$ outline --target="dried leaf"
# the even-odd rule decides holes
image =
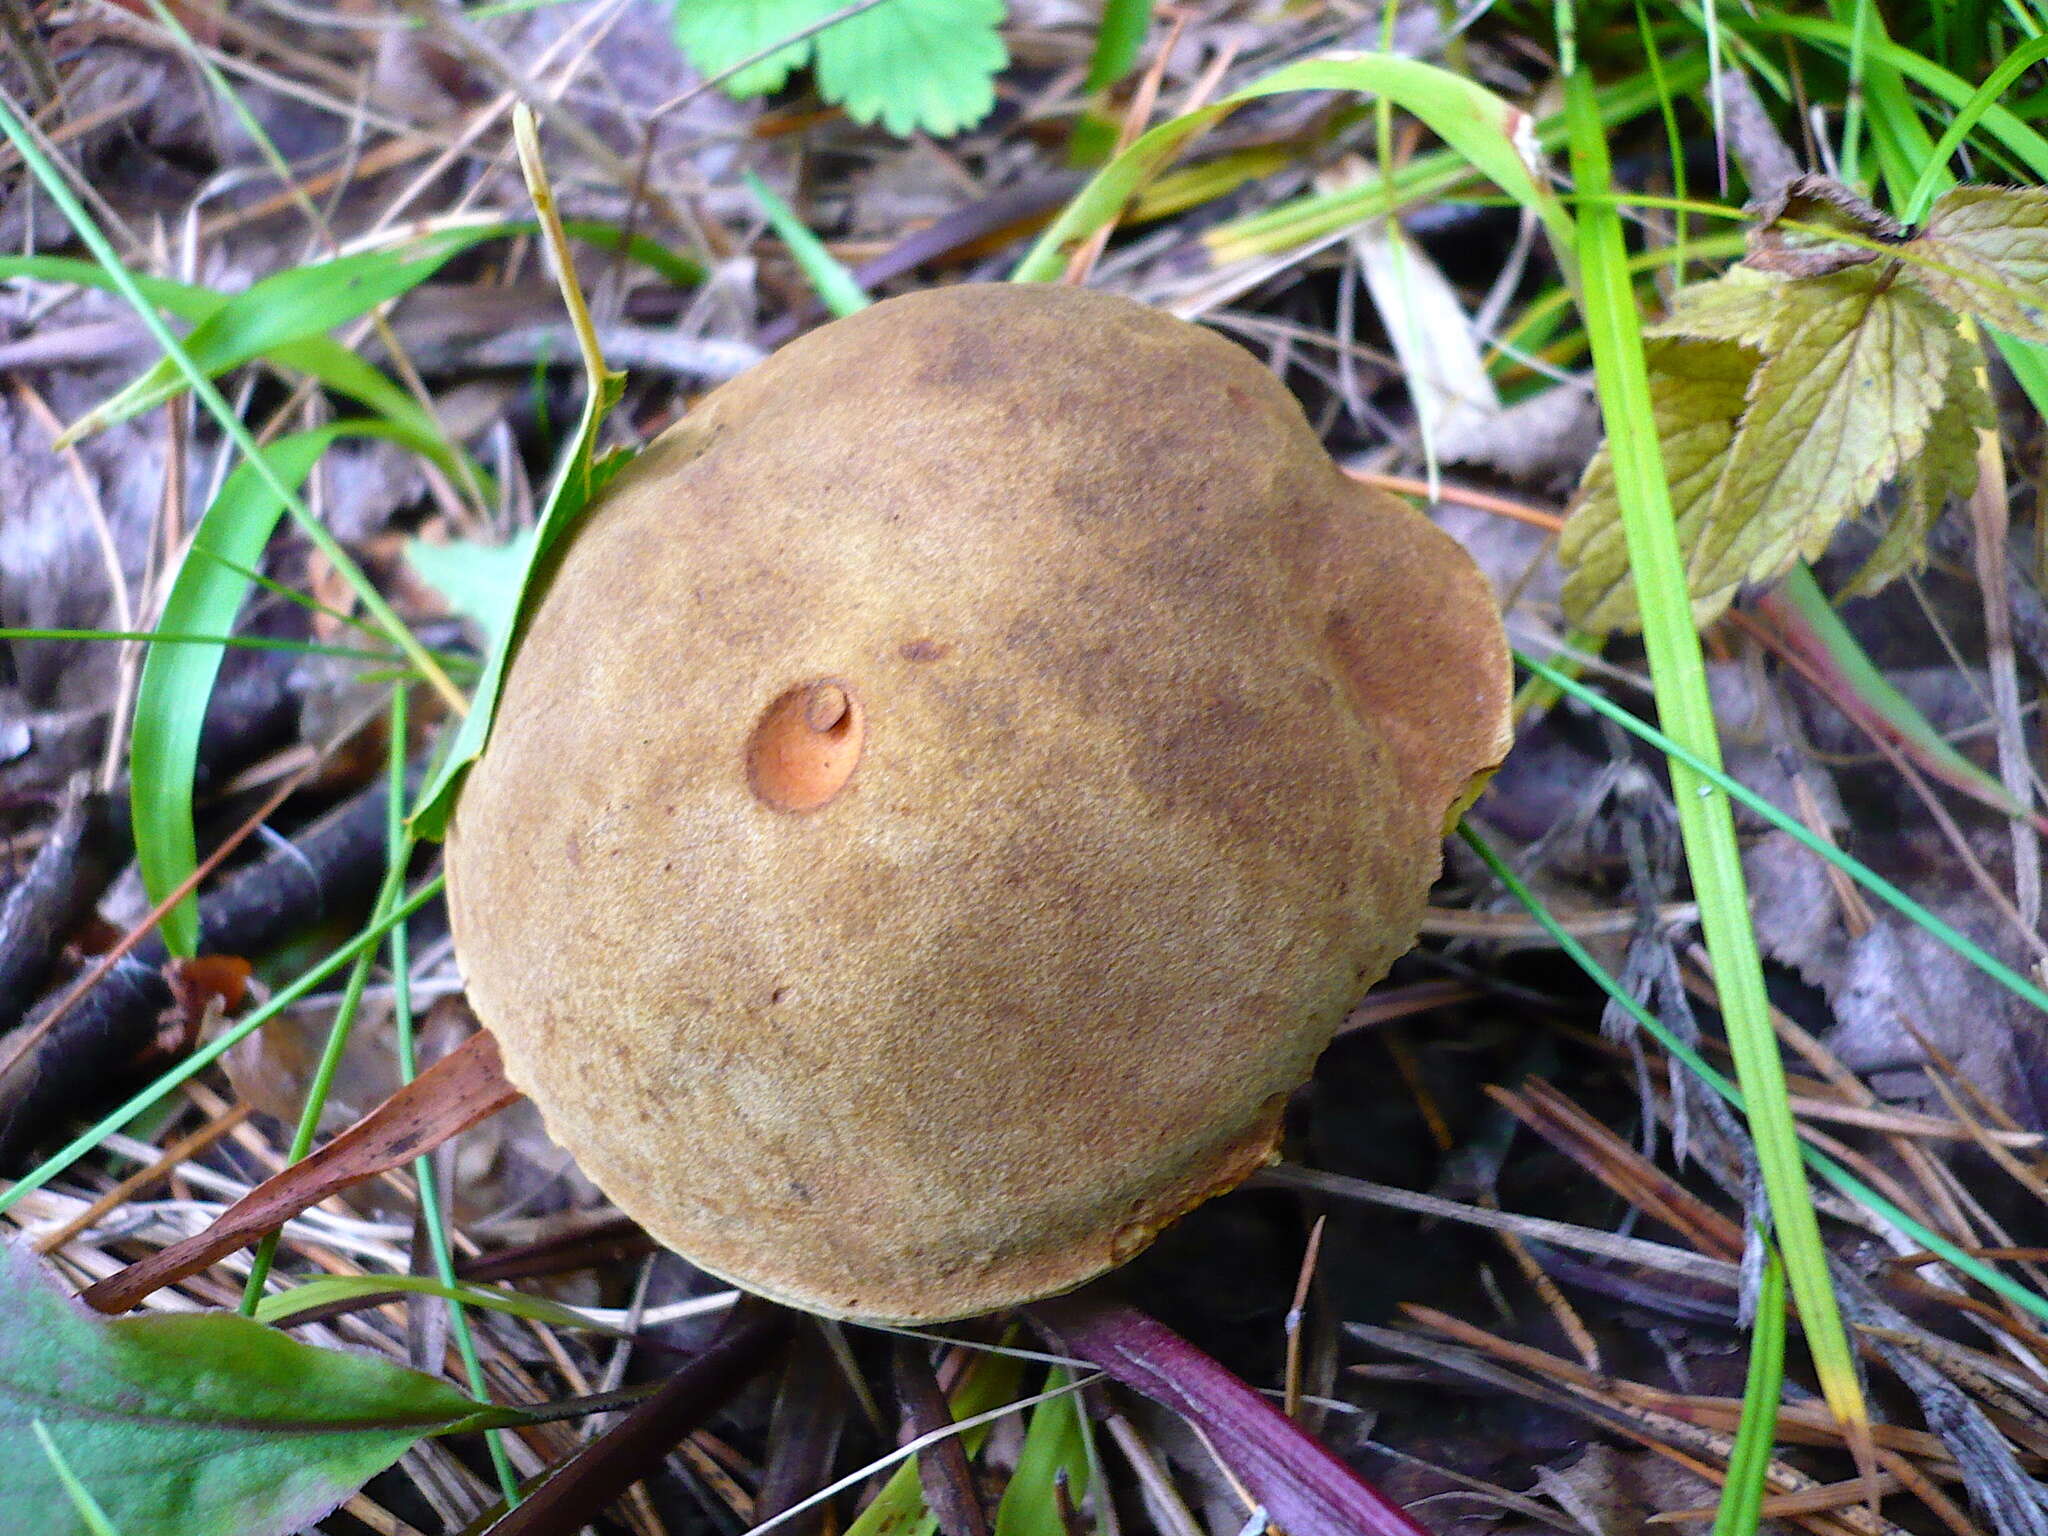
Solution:
[[[1877,261],[1882,253],[1870,248],[1871,243],[1897,243],[1905,234],[1898,222],[1840,183],[1816,174],[1796,177],[1775,195],[1752,204],[1747,211],[1759,222],[1750,232],[1747,264],[1760,270],[1795,277],[1821,276]]]
[[[1939,304],[2025,340],[2048,343],[2048,188],[1958,187],[1938,199],[1919,236],[1902,247],[1912,276]]]
[[[1665,339],[1646,345],[1653,410],[1681,540],[1695,541],[1707,515],[1759,361],[1757,352],[1732,342]],[[1587,470],[1577,504],[1561,535],[1560,557],[1571,571],[1561,595],[1565,609],[1577,623],[1596,632],[1636,627],[1639,618],[1608,453],[1604,445]]]
[[[81,1298],[100,1311],[123,1312],[160,1287],[194,1273],[261,1236],[330,1195],[420,1155],[518,1098],[518,1091],[504,1079],[496,1043],[488,1033],[480,1031],[331,1142],[257,1186],[198,1234],[169,1246],[90,1287]]]
[[[1950,501],[1970,496],[1977,478],[1976,435],[1994,424],[1990,402],[1976,375],[1977,356],[1958,335],[1947,394],[1929,425],[1924,448],[1911,459],[1900,489],[1898,507],[1883,537],[1841,591],[1843,596],[1863,596],[1877,591],[1900,575],[1921,570],[1927,563],[1926,538]]]
[[[1954,321],[1915,288],[1885,281],[1875,270],[1858,267],[1821,282],[1789,285],[1767,358],[1751,381],[1749,398],[1711,514],[1688,554],[1688,581],[1698,609],[1718,613],[1742,584],[1769,581],[1801,557],[1818,557],[1841,522],[1863,508],[1921,447],[1947,382],[1954,353]]]

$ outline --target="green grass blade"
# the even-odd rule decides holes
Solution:
[[[847,1528],[845,1536],[934,1536],[938,1523],[926,1508],[916,1463],[907,1460],[896,1468],[878,1495]],[[1008,1355],[987,1353],[977,1355],[950,1396],[949,1409],[956,1422],[991,1413],[1015,1397],[1023,1374],[1023,1361]],[[985,1423],[961,1431],[962,1446],[970,1457],[977,1454],[989,1430]]]
[[[762,207],[775,231],[828,310],[836,317],[844,317],[869,306],[872,301],[851,274],[777,193],[752,171],[746,171],[742,179]]]
[[[130,753],[132,823],[141,876],[151,903],[159,902],[191,875],[198,864],[193,806],[194,773],[207,705],[223,654],[201,646],[152,646],[145,656],[135,704]],[[233,626],[250,584],[223,561],[245,566],[256,564],[283,514],[283,504],[244,464],[231,473],[204,514],[167,596],[158,622],[169,632],[229,631]],[[281,439],[267,450],[276,473],[293,487],[301,484],[333,437],[331,429]],[[172,955],[188,958],[196,954],[199,934],[196,896],[189,894],[164,914],[159,930]]]
[[[62,1454],[41,1419],[35,1419],[31,1426],[42,1451],[70,1501],[83,1527],[94,1536],[121,1536],[103,1508],[78,1477]]]
[[[1569,694],[1712,784],[1840,870],[1865,889],[2032,1006],[2048,1013],[2048,993],[1975,943],[1897,887],[1776,806],[1688,748],[1560,670],[1517,652],[1516,663],[1559,692]]]
[[[1104,90],[1124,77],[1135,65],[1152,17],[1155,0],[1105,0],[1102,20],[1099,26],[1088,72],[1081,87],[1081,94],[1091,95]]]
[[[1867,61],[1885,66],[1960,111],[1971,103],[1977,88],[1931,60],[1873,31],[1864,41]],[[2007,107],[1997,104],[1982,107],[1981,128],[2040,180],[2048,183],[2048,139]],[[1848,26],[1827,19],[1766,10],[1730,19],[1743,27],[1811,42],[1840,57],[1846,57],[1852,42]],[[1913,161],[1910,174],[1897,191],[1909,194],[1927,160]],[[1908,112],[1907,116],[1917,128],[1917,118]]]
[[[1337,192],[1313,193],[1223,223],[1198,238],[1212,262],[1220,265],[1297,248],[1396,206],[1431,198],[1442,199],[1471,177],[1471,169],[1453,150],[1431,150],[1415,155],[1383,177],[1376,175],[1356,187]],[[1603,122],[1613,129],[1656,107],[1658,85],[1646,71],[1601,88],[1598,94]],[[1707,77],[1701,50],[1693,49],[1662,59],[1662,88],[1677,93],[1697,91]],[[1564,120],[1560,113],[1533,122],[1533,143],[1548,154],[1564,142]],[[1551,236],[1570,233],[1551,223]]]
[[[585,1331],[618,1332],[566,1305],[507,1288],[458,1281],[451,1283],[433,1276],[368,1274],[317,1277],[263,1298],[253,1314],[258,1322],[281,1325],[323,1306],[397,1292],[457,1302],[559,1327]]]
[[[429,1246],[436,1276],[447,1295],[450,1328],[472,1395],[482,1402],[492,1397],[463,1293],[468,1287],[458,1277],[449,1237],[446,1210],[432,1153],[423,1153],[413,1164],[419,1199],[419,1226]],[[417,843],[408,823],[403,789],[407,777],[408,709],[406,690],[393,689],[388,743],[387,859],[392,867],[404,867]],[[417,1040],[412,1002],[409,933],[402,921],[389,929],[388,954],[392,985],[392,1021],[402,1082],[411,1082],[418,1074]],[[484,1438],[505,1505],[509,1509],[520,1502],[519,1482],[499,1429],[486,1429]]]
[[[141,642],[275,651],[279,653],[330,657],[389,665],[404,660],[396,653],[259,636],[215,633],[195,634],[149,630],[49,629],[0,627],[0,642],[69,641]]]
[[[1742,1409],[1713,1528],[1713,1536],[1756,1536],[1781,1403],[1787,1327],[1784,1266],[1776,1249],[1767,1245],[1755,1313]]]
[[[335,1080],[345,1057],[376,954],[374,946],[362,949],[353,959],[320,1057],[313,1072],[285,1159],[287,1166],[298,1163],[310,1153]],[[240,1309],[244,1316],[253,1316],[263,1296],[281,1239],[282,1228],[272,1228],[257,1244],[246,1280]],[[373,905],[373,928],[381,931],[402,891],[406,857],[388,858],[385,875]],[[388,792],[403,797],[402,769],[399,783],[390,786]],[[402,855],[411,853],[410,840],[404,842]]]
[[[1106,0],[1088,71],[1080,90],[1089,102],[1074,124],[1067,150],[1068,163],[1079,167],[1099,163],[1113,153],[1120,127],[1110,111],[1111,103],[1105,92],[1134,68],[1152,20],[1155,0]]]
[[[1590,79],[1580,73],[1567,82],[1572,170],[1581,198],[1576,209],[1585,316],[1630,561],[1640,599],[1644,642],[1664,726],[1700,758],[1719,768],[1719,746],[1651,407],[1640,331],[1619,212],[1604,200],[1613,186],[1604,134]],[[1672,788],[1704,935],[1716,968],[1721,1005],[1774,1222],[1820,1383],[1832,1410],[1852,1435],[1867,1435],[1868,1414],[1827,1268],[1825,1251],[1806,1181],[1782,1065],[1773,1032],[1728,797],[1682,762],[1672,763]]]
[[[408,259],[397,250],[375,250],[270,274],[236,295],[195,325],[184,341],[185,360],[211,378],[334,329],[407,292],[431,276],[462,247],[475,242],[469,230],[439,233],[424,243],[425,254]],[[63,440],[68,443],[165,403],[186,388],[185,367],[167,355],[122,390],[67,429]]]
[[[1087,1493],[1089,1478],[1085,1415],[1076,1396],[1053,1397],[1034,1408],[1014,1472],[998,1505],[993,1536],[1068,1536],[1056,1489],[1061,1473],[1076,1508]],[[1063,1387],[1073,1379],[1065,1369],[1056,1367],[1049,1373],[1047,1387]]]
[[[1940,777],[2010,817],[2026,819],[2031,813],[2014,799],[2003,783],[1956,750],[1927,717],[1889,680],[1857,640],[1819,587],[1809,566],[1796,564],[1781,581],[1777,592],[1793,607],[1825,648],[1829,661],[1862,702],[1883,716],[1901,738],[1911,743]]]
[[[1988,112],[2023,74],[2048,57],[2048,37],[2037,37],[2019,47],[2003,61],[1960,108],[1930,154],[1898,213],[1903,222],[1916,225],[1925,215],[1935,196],[1954,179],[1947,169],[1952,157]]]
[[[327,388],[358,401],[390,422],[395,440],[426,457],[459,481],[464,467],[431,414],[385,374],[328,336],[314,336],[273,348],[266,357],[274,365],[311,376]],[[119,295],[123,290],[108,272],[93,262],[59,256],[0,256],[0,279],[25,278],[89,287]],[[203,324],[231,302],[233,296],[195,285],[137,274],[131,276],[135,287],[154,304],[189,324]],[[469,472],[482,478],[473,464]]]
[[[1530,118],[1498,96],[1466,78],[1418,60],[1386,55],[1312,59],[1289,65],[1216,102],[1151,129],[1096,174],[1051,225],[1012,275],[1014,281],[1054,281],[1062,274],[1069,252],[1119,216],[1131,197],[1166,166],[1197,135],[1248,101],[1295,91],[1341,91],[1383,96],[1435,131],[1463,161],[1542,218],[1559,252],[1571,251],[1570,220],[1555,197],[1535,178],[1524,155]],[[1379,188],[1381,203],[1370,211],[1384,211],[1385,189]]]
[[[140,872],[151,903],[162,901],[198,867],[192,796],[199,744],[207,706],[222,660],[222,650],[200,645],[152,643],[145,657],[136,698],[130,750],[132,822]],[[230,632],[251,587],[246,571],[258,563],[285,509],[282,499],[247,460],[231,473],[202,517],[165,599],[158,627],[169,635]],[[296,489],[336,437],[375,431],[375,423],[343,423],[280,439],[262,452],[275,480]],[[196,898],[189,894],[165,914],[160,931],[172,955],[188,958],[196,953],[199,931]]]

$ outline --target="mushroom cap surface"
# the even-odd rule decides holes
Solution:
[[[453,930],[474,1006],[554,1135],[610,1197],[666,1245],[738,1285],[825,1315],[909,1324],[971,1315],[1071,1288],[1129,1258],[1165,1224],[1270,1159],[1284,1106],[1349,1008],[1413,941],[1449,817],[1508,747],[1508,655],[1491,589],[1464,552],[1422,515],[1336,469],[1285,388],[1247,352],[1204,329],[1119,297],[1061,287],[965,284],[890,300],[812,332],[707,397],[613,481],[568,545],[518,645],[487,749],[467,779],[447,842]]]

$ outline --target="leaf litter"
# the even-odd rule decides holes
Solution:
[[[570,216],[665,252],[661,271],[621,258],[619,239],[578,250],[598,330],[634,376],[602,440],[579,436],[574,337],[515,243],[479,240],[399,297],[396,354],[275,336],[228,374],[249,419],[276,433],[320,430],[363,407],[454,426],[417,475],[372,495],[323,461],[308,496],[450,658],[490,656],[504,631],[508,585],[469,553],[533,538],[533,497],[565,458],[638,444],[704,384],[812,320],[804,272],[764,233],[741,172],[755,172],[876,295],[962,276],[1000,277],[1076,185],[1057,125],[1082,111],[1096,15],[1056,3],[993,7],[935,51],[918,90],[900,46],[860,64],[859,31],[823,32],[781,62],[678,104],[673,26],[724,27],[697,64],[737,61],[737,16],[821,20],[833,7],[575,5],[469,23],[321,31],[316,51],[268,15],[207,40],[270,75],[239,74],[249,105],[348,240],[473,212],[520,219],[518,184],[494,169],[513,98],[545,94],[545,153]],[[1257,1386],[1278,1386],[1286,1338],[1308,1353],[1322,1432],[1343,1459],[1446,1528],[1605,1529],[1711,1504],[1743,1389],[1726,1231],[1747,1178],[1740,1137],[1703,1121],[1655,1046],[1602,1040],[1599,1003],[1455,846],[1437,909],[1459,919],[1393,978],[1296,1107],[1308,1164],[1190,1222],[1128,1275],[1135,1295]],[[311,1067],[275,1052],[262,1112],[209,1072],[43,1188],[11,1196],[8,1219],[49,1236],[65,1285],[137,1283],[132,1268],[183,1243],[239,1237],[307,1196],[265,1313],[290,1320],[357,1392],[466,1404],[448,1298],[517,1286],[532,1304],[466,1316],[497,1401],[638,1415],[588,1440],[558,1422],[506,1443],[521,1480],[561,1468],[523,1528],[691,1529],[775,1512],[758,1499],[774,1473],[808,1467],[781,1507],[848,1475],[876,1496],[836,1504],[861,1529],[932,1528],[914,1465],[857,1476],[892,1440],[899,1408],[874,1341],[800,1326],[786,1358],[759,1332],[756,1366],[826,1403],[812,1428],[684,1362],[715,1346],[723,1291],[610,1228],[607,1210],[529,1118],[505,1116],[427,1155],[459,1216],[452,1287],[412,1221],[425,1192],[403,1153],[369,1184],[277,1170]],[[1842,608],[1851,643],[1973,765],[1985,762],[1989,679],[1966,534],[1947,511],[1976,485],[1975,434],[2026,407],[1960,321],[2031,340],[2042,334],[2048,196],[2001,186],[1944,193],[1916,230],[1820,178],[1761,200],[1748,261],[1674,293],[1652,332],[1652,385],[1698,618],[1770,612],[1754,595],[1803,560]],[[1377,238],[1428,278],[1436,347],[1337,290],[1400,288],[1308,233],[1350,196],[1360,221],[1390,211],[1382,185],[1317,190],[1311,169],[1385,146],[1326,96],[1272,98],[1219,123],[1134,204],[1094,281],[1191,309],[1252,342],[1301,395],[1332,446],[1369,469],[1419,469],[1415,389],[1485,397],[1469,460],[1496,466],[1476,488],[1551,511],[1549,479],[1585,457],[1553,425],[1584,416],[1545,341],[1488,302],[1517,239],[1496,214],[1452,203],[1405,202]],[[1899,1206],[1972,1250],[2027,1255],[2043,1240],[2029,1138],[2048,1124],[2039,1017],[1918,927],[1860,906],[1783,834],[1751,831],[1758,929],[1779,965],[1796,1100],[1814,1136],[1857,1164]],[[357,798],[392,746],[353,702],[389,684],[360,660],[230,650],[216,711],[248,683],[262,708],[233,731],[209,722],[195,753],[197,849],[232,831],[278,785],[282,812],[201,891],[199,913],[233,916],[261,1008],[382,874],[388,807]],[[248,1267],[240,1253],[143,1300],[149,1314],[107,1324],[66,1303],[47,1276],[10,1271],[17,1343],[77,1362],[164,1323],[202,1322],[231,1342],[201,1435],[236,1526],[343,1504],[321,1529],[461,1530],[497,1496],[477,1438],[313,1431],[292,1422],[285,1335],[230,1316]],[[324,303],[306,253],[323,249],[163,34],[133,32],[57,58],[65,113],[52,118],[122,250],[151,277],[182,280],[216,305],[278,273]],[[1827,1207],[1844,1261],[1893,1306],[1866,1322],[1867,1366],[1904,1390],[1880,1427],[1883,1514],[1900,1528],[2030,1532],[2039,1411],[1946,1335],[2038,1361],[2039,1333],[1900,1239],[1900,1229],[1844,1203]],[[1815,683],[1743,622],[1714,627],[1730,761],[2005,961],[2036,951],[1986,899],[2012,865],[1996,806],[1947,797],[1939,824],[1836,679]],[[1531,706],[1522,741],[1477,816],[1587,941],[1661,1010],[1691,988],[1704,1050],[1718,1047],[1678,874],[1659,858],[1656,763],[1569,703]],[[1243,1530],[1250,1518],[1225,1455],[1102,1383],[1000,1416],[1048,1383],[1014,1362],[986,1397],[988,1331],[920,1345],[953,1413],[999,1415],[962,1439],[996,1529]],[[13,869],[49,850],[85,894],[44,941],[42,999],[63,990],[146,904],[59,829],[59,793],[92,776],[121,701],[112,647],[88,641],[11,641],[1,782]],[[130,594],[148,617],[170,558],[229,470],[212,429],[173,400],[79,442]],[[0,621],[86,631],[111,625],[103,551],[51,432],[18,400],[2,400],[20,474],[0,530]],[[1519,637],[1542,656],[1576,625],[1627,627],[1604,453],[1565,536],[1563,570],[1541,532],[1475,511],[1448,516],[1498,578]],[[151,950],[3,1110],[63,1135],[184,1049],[178,970]],[[164,378],[118,313],[49,274],[10,279],[1,344],[60,424]],[[1215,70],[1218,95],[1327,50],[1380,44],[1377,22],[1317,3],[1254,20],[1196,6],[1172,58],[1156,121]],[[1764,1518],[1835,1536],[1895,1528],[1863,1512],[1864,1493],[1810,1384],[1789,1379]],[[148,1499],[124,1501],[74,1414],[4,1419],[19,1484],[41,1509],[80,1512],[66,1470],[126,1536],[149,1536]],[[346,619],[292,599],[333,594],[289,531],[261,542],[223,624],[259,641],[367,643]],[[439,922],[410,928],[406,997],[381,962],[370,983],[362,1049],[387,1073],[400,1018],[457,987]],[[1486,23],[1454,41],[1402,17],[1402,49],[1470,47],[1488,80],[1534,112],[1530,56]],[[0,204],[11,251],[65,251],[50,204],[17,181]],[[2009,574],[2023,655],[2038,604],[2021,472]],[[1611,695],[1648,714],[1627,641],[1586,660]],[[148,232],[191,209],[198,249],[161,258]],[[602,1307],[632,1341],[569,1327],[550,1307]],[[1435,142],[1397,116],[1397,181]],[[404,743],[417,773],[443,723],[416,714]],[[1331,1218],[1314,1272],[1303,1279],[1309,1200]],[[335,990],[289,1005],[310,1029],[343,1006]],[[908,3],[871,12],[871,39],[924,14]]]

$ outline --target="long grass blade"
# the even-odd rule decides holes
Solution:
[[[1718,769],[1719,749],[1699,642],[1692,619],[1667,482],[1651,414],[1646,367],[1619,212],[1603,198],[1613,188],[1607,148],[1590,79],[1580,73],[1567,82],[1572,167],[1582,198],[1576,208],[1585,316],[1630,559],[1641,601],[1644,640],[1662,718],[1670,734]],[[1684,763],[1672,764],[1672,787],[1706,942],[1715,963],[1723,1014],[1776,1231],[1823,1393],[1853,1443],[1868,1444],[1868,1413],[1827,1267],[1826,1256],[1803,1167],[1783,1069],[1775,1040],[1728,797]]]
[[[779,195],[751,170],[741,177],[763,209],[775,231],[823,303],[835,317],[844,317],[868,306],[872,301],[849,271]]]
[[[1571,251],[1571,224],[1560,203],[1533,174],[1533,122],[1525,113],[1474,82],[1422,61],[1388,55],[1315,58],[1287,66],[1227,97],[1151,129],[1099,171],[1052,224],[1012,275],[1014,281],[1055,281],[1062,275],[1069,252],[1115,220],[1129,200],[1193,139],[1241,105],[1268,96],[1296,91],[1331,90],[1382,95],[1426,124],[1466,163],[1543,219],[1559,252]],[[1381,205],[1365,212],[1384,212],[1385,191],[1378,189]]]
[[[1787,1327],[1784,1266],[1777,1251],[1767,1245],[1757,1300],[1743,1404],[1713,1529],[1713,1536],[1756,1536],[1771,1461],[1781,1399]]]
[[[195,769],[207,706],[223,657],[220,650],[198,645],[151,645],[145,657],[136,699],[130,751],[132,819],[140,873],[152,904],[159,902],[185,882],[198,865],[193,804]],[[168,633],[229,632],[251,587],[242,571],[257,564],[284,511],[284,503],[245,461],[230,474],[201,519],[164,600],[158,626]],[[345,429],[337,425],[281,439],[263,451],[277,477],[294,488],[303,483],[318,458]],[[159,929],[172,955],[187,958],[195,954],[199,935],[196,896],[188,895],[165,914]]]

